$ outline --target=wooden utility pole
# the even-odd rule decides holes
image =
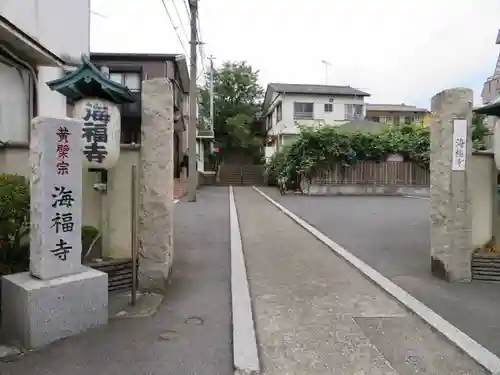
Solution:
[[[197,76],[197,34],[198,0],[189,0],[190,16],[190,28],[191,32],[190,49],[190,81],[189,104],[189,115],[188,138],[188,157],[189,161],[188,172],[188,202],[196,202],[196,196],[198,172],[197,167],[196,141],[197,129],[197,108],[198,94],[196,78]]]

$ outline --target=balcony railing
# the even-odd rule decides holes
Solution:
[[[305,120],[310,120],[314,119],[314,113],[312,112],[295,112],[294,115],[294,119]]]

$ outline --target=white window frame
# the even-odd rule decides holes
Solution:
[[[282,111],[282,103],[278,103],[276,107],[276,122],[278,123],[283,120]]]
[[[345,104],[344,109],[344,119],[347,120],[361,120],[363,119],[363,115],[364,109],[363,110],[364,105],[359,103],[354,103],[350,104]],[[361,108],[361,112],[357,114],[355,110],[357,108]]]
[[[294,102],[293,105],[293,115],[294,119],[299,120],[313,120],[314,118],[314,103],[312,102]],[[303,110],[301,111],[297,111],[298,107],[298,106],[302,106],[301,110],[302,109],[306,109],[304,107],[307,106],[311,106],[311,111],[307,111]]]
[[[111,71],[110,74],[109,78],[113,81],[117,83],[119,83],[129,88],[130,91],[135,92],[140,92],[141,88],[141,73],[137,72],[129,72]],[[132,87],[131,88],[128,84],[128,79],[126,79],[132,77],[136,77],[137,79],[138,86]]]

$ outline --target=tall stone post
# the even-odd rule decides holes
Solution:
[[[431,130],[430,170],[431,236],[431,271],[434,276],[450,281],[470,282],[471,276],[472,234],[471,229],[472,217],[469,187],[467,180],[467,169],[472,153],[471,125],[472,119],[473,91],[465,88],[455,88],[440,92],[432,98],[431,107],[433,118],[430,126]]]
[[[164,291],[169,273],[172,265],[173,251],[173,200],[174,180],[173,157],[174,148],[173,143],[174,122],[173,117],[173,91],[170,81],[165,78],[144,81],[142,87],[142,111],[141,164],[139,168],[140,193],[139,202],[139,284],[140,290],[155,291]]]
[[[19,342],[24,347],[30,349],[41,347],[59,339],[71,336],[108,322],[108,277],[105,273],[85,267],[81,263],[82,246],[81,241],[82,178],[83,158],[81,137],[83,121],[73,119],[45,117],[36,117],[32,122],[30,147],[31,181],[30,252],[30,271],[6,276],[2,280],[2,329],[8,338]]]

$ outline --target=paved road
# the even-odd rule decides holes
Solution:
[[[37,352],[33,352],[13,363],[0,363],[0,375],[216,375],[233,375],[231,335],[229,223],[228,188],[207,188],[199,191],[197,204],[192,204],[182,201],[176,205],[174,242],[176,250],[171,284],[162,306],[153,318],[135,318],[111,321],[107,327],[55,343]],[[203,325],[185,324],[185,320],[191,316],[203,318]],[[166,333],[167,340],[159,338]]]
[[[417,317],[411,314],[379,288],[366,279],[354,268],[290,219],[251,188],[235,188],[235,194],[243,246],[254,309],[263,373],[267,375],[342,374],[401,375],[429,375],[486,374],[484,370]]]
[[[474,339],[500,357],[500,284],[477,282],[466,284],[445,282],[432,277],[429,270],[429,200],[395,197],[320,197],[288,196],[280,197],[275,188],[263,188],[264,192],[298,215],[362,260],[390,279]]]

